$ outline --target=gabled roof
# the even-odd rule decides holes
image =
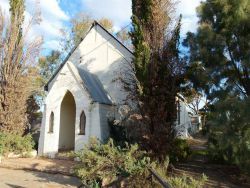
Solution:
[[[103,87],[102,83],[100,81],[96,75],[92,74],[88,71],[83,69],[83,68],[78,67],[74,66],[76,67],[79,74],[84,84],[85,89],[86,88],[94,102],[99,102],[97,103],[112,105],[112,102],[110,98]]]
[[[122,46],[130,53],[133,55],[133,52],[129,49],[120,41],[112,34],[108,31],[100,24],[96,21],[94,21],[92,25],[87,32],[84,37],[81,38],[81,39],[75,47],[71,50],[64,60],[60,65],[59,67],[52,76],[49,80],[44,87],[45,91],[48,91],[48,86],[49,84],[55,77],[66,63],[74,52],[78,47],[81,43],[86,37],[93,28],[98,25],[100,27],[112,38],[116,41]]]

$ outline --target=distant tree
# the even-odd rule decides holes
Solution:
[[[89,15],[82,13],[80,13],[71,19],[71,21],[72,27],[71,32],[74,45],[76,45],[84,35],[87,31],[91,25],[93,21],[93,20]]]
[[[41,77],[41,85],[45,85],[54,73],[59,66],[60,64],[60,55],[61,55],[59,51],[52,50],[47,56],[40,57],[39,60],[38,66],[39,68],[39,73]]]
[[[112,33],[113,31],[114,24],[113,24],[112,20],[111,20],[107,18],[102,18],[97,21],[107,30]]]
[[[131,38],[129,34],[130,30],[125,28],[125,29],[122,30],[117,33],[116,36],[126,47],[133,51],[133,48]]]
[[[204,107],[207,103],[206,97],[203,93],[198,91],[193,88],[189,88],[186,92],[183,93],[185,97],[185,98],[187,101],[188,107],[193,111],[191,112],[195,115],[199,115],[200,113],[200,109]]]
[[[41,41],[40,38],[28,43],[26,39],[29,28],[23,32],[24,12],[24,0],[10,0],[10,21],[6,18],[0,9],[0,81],[0,131],[5,132],[22,135],[28,124],[26,110],[27,112],[27,101],[34,89],[34,79],[33,68],[39,53]],[[30,21],[30,25],[37,21],[39,21],[34,16]]]
[[[39,104],[39,106],[42,106],[44,103],[44,101],[46,94],[44,90],[44,87],[49,80],[58,68],[61,62],[61,53],[58,51],[52,50],[47,56],[43,56],[39,58],[38,62],[37,71],[38,72],[37,81],[36,79],[38,86],[39,84],[39,88],[34,94],[36,100]]]
[[[74,46],[78,44],[82,37],[84,37],[84,36],[94,21],[94,19],[89,15],[81,12],[75,15],[71,20],[71,26],[72,24],[70,31],[64,30],[66,29],[61,29],[62,34],[64,37],[61,42],[62,50],[64,52],[69,52],[73,47]],[[111,32],[113,31],[113,21],[107,18],[102,18],[98,20],[101,25],[106,29]]]

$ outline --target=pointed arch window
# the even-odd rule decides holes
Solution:
[[[54,127],[54,112],[51,112],[49,120],[49,133],[53,133]]]
[[[86,117],[84,111],[82,111],[80,117],[80,122],[79,126],[80,130],[79,134],[81,135],[85,135],[86,121]]]
[[[182,124],[181,123],[181,116],[180,118],[181,114],[181,105],[179,100],[178,99],[177,106],[177,117],[178,125]]]

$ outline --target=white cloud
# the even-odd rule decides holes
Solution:
[[[30,31],[29,30],[29,35],[32,39],[38,36],[42,36],[43,37],[45,42],[44,47],[46,46],[50,48],[51,47],[56,46],[54,45],[48,45],[48,43],[52,44],[53,42],[55,45],[55,40],[59,40],[61,36],[60,29],[65,27],[64,24],[66,22],[70,19],[68,15],[63,11],[59,5],[59,1],[57,0],[40,0],[40,2],[36,8],[36,0],[26,0],[25,3],[26,8],[25,15],[25,21],[26,25],[32,17],[32,16],[37,8],[41,11],[41,16],[42,22],[38,25],[34,25]],[[7,14],[9,10],[9,0],[0,0],[0,5],[4,10]],[[52,42],[48,41],[52,40]]]
[[[130,18],[132,13],[131,6],[131,0],[82,0],[83,5],[84,9],[88,11],[92,15],[96,18],[106,17],[109,18],[114,21],[115,27],[116,28],[120,28],[127,24],[126,23],[130,22]],[[175,0],[179,3],[177,3],[176,12],[176,16],[183,15],[182,26],[181,35],[183,36],[189,31],[195,32],[197,28],[197,23],[198,19],[196,15],[196,9],[199,5],[201,0]]]
[[[185,36],[187,32],[196,32],[197,29],[198,17],[194,16],[195,17],[183,17],[182,21],[181,30],[181,36]]]
[[[46,41],[43,46],[44,49],[56,50],[60,49],[60,44],[58,43],[61,43],[57,40],[48,40],[50,41]]]
[[[82,0],[83,6],[95,19],[105,17],[110,19],[113,20],[114,24],[116,28],[120,28],[127,24],[129,21],[130,23],[130,18],[132,14],[131,5],[131,0]]]
[[[9,11],[9,0],[0,0],[0,6],[2,10],[3,11],[7,14]]]
[[[49,18],[51,20],[60,20],[67,21],[69,20],[69,16],[61,9],[59,5],[59,1],[55,0],[42,0],[40,1],[42,13],[44,17]],[[34,2],[34,0],[28,0],[27,3],[30,1],[30,2]]]
[[[196,7],[198,7],[200,3],[201,0],[180,0],[178,4],[177,5],[177,13],[184,15],[187,17],[191,17],[196,15]]]
[[[197,25],[198,19],[196,15],[196,9],[199,5],[201,1],[202,0],[180,0],[178,4],[177,3],[176,15],[178,15],[182,14],[183,17],[182,22],[181,36],[185,36],[185,35],[188,31],[195,32],[197,28]]]
[[[58,47],[56,44],[59,39],[60,41],[61,34],[59,30],[65,27],[66,24],[70,19],[69,13],[66,13],[66,11],[70,12],[79,11],[81,10],[91,14],[95,19],[106,17],[113,20],[115,29],[116,32],[129,23],[132,12],[131,7],[131,0],[71,0],[40,0],[40,6],[42,21],[39,26],[34,26],[30,32],[32,36],[42,35],[45,42],[44,47],[54,49]],[[196,15],[196,7],[199,6],[201,0],[175,0],[179,2],[176,8],[176,17],[181,13],[183,15],[181,35],[182,37],[189,31],[195,32],[197,28],[197,23],[198,19]],[[31,19],[32,12],[34,12],[34,7],[36,0],[26,0],[26,17]],[[64,7],[68,5],[81,2],[82,6],[81,8],[77,7],[79,9],[72,11],[69,7],[62,9],[59,5],[59,1],[63,1]],[[9,10],[9,0],[0,0],[0,5],[7,14]]]
[[[57,0],[40,0],[40,7],[42,21],[39,26],[36,26],[35,29],[38,34],[42,35],[45,39],[49,39],[49,40],[60,37],[60,33],[59,30],[64,27],[64,22],[69,20],[70,19],[68,15],[60,8],[59,3]],[[36,0],[26,0],[26,4],[28,11],[34,6],[34,1]]]

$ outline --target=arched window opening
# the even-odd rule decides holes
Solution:
[[[80,116],[80,133],[78,134],[82,135],[85,135],[86,121],[86,117],[84,112],[83,110]]]
[[[177,104],[177,117],[178,125],[182,124],[181,123],[181,116],[180,118],[181,114],[181,108],[180,101],[178,101]]]
[[[49,133],[53,133],[54,125],[54,114],[55,113],[51,112],[49,122]]]

